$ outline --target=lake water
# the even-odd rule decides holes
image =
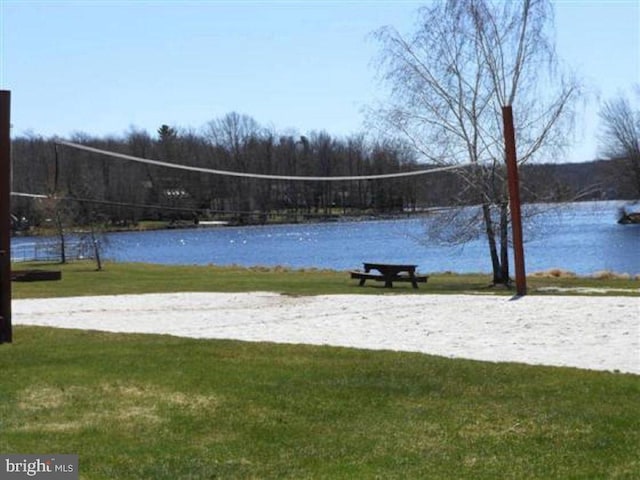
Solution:
[[[479,239],[459,248],[429,243],[425,235],[427,218],[413,218],[404,219],[265,226],[227,227],[108,234],[105,257],[113,260],[171,264],[221,265],[309,267],[345,270],[359,268],[364,261],[417,264],[420,272],[454,271],[459,272],[491,272],[491,267],[486,241]],[[524,229],[526,270],[530,272],[560,268],[580,274],[588,274],[602,270],[640,274],[640,225],[617,225],[618,202],[586,202],[552,209],[538,216],[534,224],[526,225]],[[13,238],[14,245],[43,240],[31,238]]]

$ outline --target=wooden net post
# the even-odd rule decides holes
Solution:
[[[512,110],[511,106],[504,106],[502,109],[504,130],[506,159],[512,228],[513,244],[517,294],[521,296],[525,296],[527,291],[522,230],[520,195],[518,169],[516,155],[516,148],[514,127]]]
[[[10,91],[0,90],[0,343],[12,343],[11,302],[11,247],[10,243],[11,227],[10,205],[11,183],[11,164],[10,153],[11,149],[10,138]]]

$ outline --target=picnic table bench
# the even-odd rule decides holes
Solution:
[[[37,270],[11,270],[11,281],[16,282],[53,281],[57,280],[61,280],[61,271],[55,271]]]
[[[413,287],[418,289],[418,283],[426,283],[428,279],[428,275],[420,275],[416,274],[417,265],[375,263],[363,262],[364,271],[350,271],[351,279],[359,279],[359,286],[364,286],[366,280],[384,281],[387,288],[392,288],[394,282],[411,282]],[[372,270],[379,272],[380,273],[372,273]]]

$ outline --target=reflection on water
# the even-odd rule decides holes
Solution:
[[[253,265],[327,268],[343,270],[357,268],[365,261],[417,264],[420,271],[490,272],[491,268],[486,242],[479,239],[458,247],[445,246],[429,241],[425,234],[428,218],[413,218],[409,219],[316,224],[238,227],[109,234],[106,256],[115,260],[175,264]],[[616,214],[620,202],[588,202],[553,208],[546,206],[544,212],[525,225],[525,256],[528,273],[559,267],[582,275],[603,270],[640,274],[640,225],[617,225]],[[31,239],[15,239],[16,242],[35,241]]]

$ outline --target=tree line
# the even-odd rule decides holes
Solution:
[[[451,195],[435,181],[426,181],[422,178],[403,178],[387,180],[360,180],[336,182],[249,179],[199,173],[133,162],[58,145],[53,138],[26,136],[13,139],[13,191],[43,194],[59,198],[71,198],[113,223],[127,223],[142,220],[159,220],[203,218],[210,219],[224,218],[235,223],[275,220],[292,221],[315,216],[398,212],[420,206],[442,204],[442,197]],[[333,137],[325,132],[313,132],[307,135],[280,134],[262,127],[251,116],[231,113],[208,123],[200,132],[162,125],[153,137],[146,131],[133,128],[120,137],[99,138],[77,133],[68,140],[76,143],[132,156],[189,166],[238,172],[292,176],[357,176],[404,172],[422,168],[409,146],[394,140],[369,140],[362,134],[344,138]],[[32,199],[16,197],[12,208],[14,215],[39,221],[51,212]],[[69,205],[63,208],[78,210],[78,206]]]
[[[292,222],[343,215],[409,214],[429,208],[475,204],[475,199],[457,173],[445,172],[394,179],[327,182],[273,181],[210,175],[141,164],[57,145],[54,138],[29,135],[13,139],[13,191],[51,196],[47,199],[12,198],[12,214],[37,226],[46,220],[69,225],[78,225],[96,221],[125,226],[144,220],[182,221],[225,220],[235,224],[273,222]],[[412,171],[431,167],[419,162],[410,146],[396,140],[368,140],[364,133],[341,139],[324,132],[313,132],[307,135],[280,134],[263,128],[250,116],[231,113],[210,122],[202,132],[161,125],[154,136],[145,131],[133,128],[120,137],[94,137],[80,133],[69,138],[72,142],[138,157],[197,167],[243,172],[295,176],[360,176]],[[521,172],[523,200],[527,202],[539,202],[611,198],[633,198],[633,190],[625,187],[618,174],[624,166],[612,161],[559,166],[552,164],[524,165]]]

